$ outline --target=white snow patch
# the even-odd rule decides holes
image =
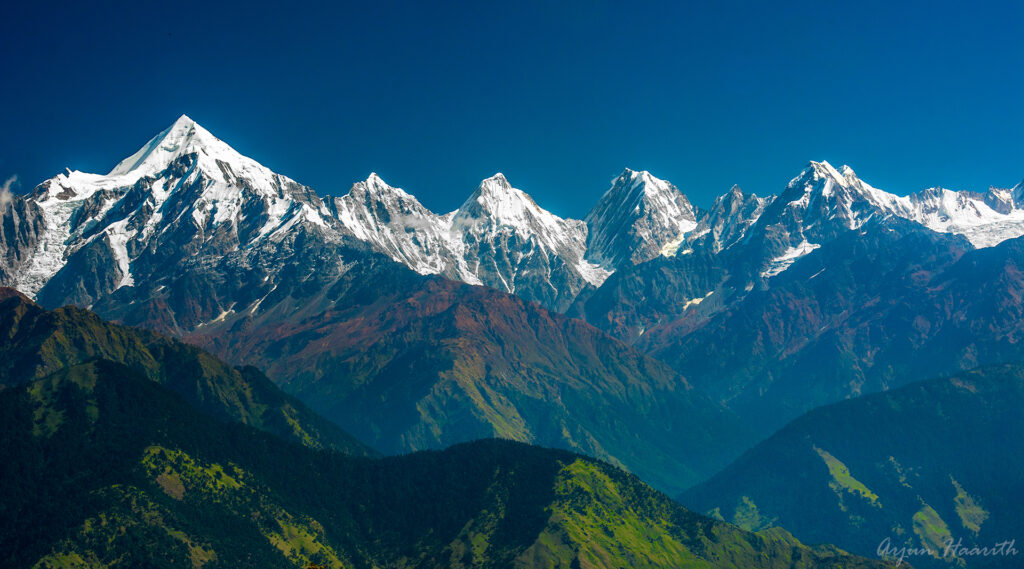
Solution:
[[[680,247],[686,239],[689,233],[696,227],[697,223],[695,222],[691,222],[687,225],[693,225],[682,233],[662,246],[660,253],[662,256],[669,257],[676,256]],[[692,254],[692,249],[688,249],[682,254],[688,254],[687,251]]]
[[[127,220],[123,220],[109,226],[105,232],[106,237],[122,276],[121,280],[116,288],[120,288],[126,286],[134,286],[134,278],[131,272],[130,265],[130,260],[127,250],[126,245],[136,234],[136,230],[126,230]]]
[[[696,306],[709,297],[715,292],[710,290],[707,294],[702,297],[690,299],[684,304],[683,309],[685,310],[692,306]]]
[[[581,277],[590,284],[596,287],[600,287],[603,283],[614,271],[609,270],[581,258],[575,266]]]
[[[801,243],[794,247],[790,247],[781,255],[769,261],[768,266],[761,274],[761,278],[771,278],[783,272],[787,269],[799,258],[806,255],[819,248],[821,245],[810,243],[805,238]]]

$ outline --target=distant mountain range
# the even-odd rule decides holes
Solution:
[[[651,470],[605,449],[611,441],[549,419],[534,425],[534,404],[549,418],[575,405],[556,396],[564,370],[578,369],[586,393],[622,393],[621,389],[594,389],[595,377],[649,385],[658,374],[608,367],[609,358],[641,361],[624,346],[580,327],[562,328],[554,345],[593,344],[603,357],[582,362],[572,348],[534,361],[519,356],[542,349],[506,349],[523,341],[548,342],[528,326],[496,326],[494,320],[536,322],[550,318],[532,306],[404,275],[399,266],[513,294],[580,318],[674,367],[698,392],[743,413],[756,434],[697,454],[729,457],[788,420],[817,405],[1018,355],[1014,321],[1006,318],[979,350],[972,339],[952,334],[948,293],[970,304],[988,302],[949,291],[958,269],[987,254],[974,249],[1024,234],[1024,186],[978,194],[934,189],[904,198],[870,187],[848,168],[813,162],[776,197],[759,198],[734,187],[705,211],[694,207],[676,187],[645,172],[624,171],[583,221],[564,220],[546,211],[499,174],[484,181],[456,212],[434,215],[412,196],[372,175],[341,197],[330,199],[239,154],[184,115],[105,176],[66,171],[5,206],[0,283],[15,287],[49,307],[75,303],[117,320],[193,339],[235,363],[255,363],[327,414],[350,408],[390,417],[347,425],[387,450],[408,450],[441,445],[488,433],[592,452],[660,480],[675,476],[685,485],[720,465],[720,459]],[[924,345],[892,352],[909,360],[877,365],[890,344],[874,338],[916,325],[939,356],[920,366],[913,363]],[[383,385],[401,385],[408,417],[396,422]],[[409,369],[463,378],[455,392],[432,379],[408,380]],[[402,333],[418,342],[401,341],[368,362],[370,342]],[[699,418],[716,432],[741,432],[727,420]],[[494,383],[485,394],[464,382],[479,377]],[[678,386],[684,380],[654,380],[653,385]],[[439,315],[451,324],[424,324]],[[992,316],[979,305],[977,319]]]
[[[312,190],[243,156],[184,115],[106,175],[68,171],[43,183],[30,196],[20,197],[5,212],[2,284],[36,295],[67,265],[90,251],[112,261],[111,274],[75,293],[85,301],[133,284],[136,271],[144,274],[154,246],[170,239],[190,252],[218,247],[226,251],[313,226],[333,236],[353,236],[422,274],[437,274],[472,284],[484,284],[563,311],[587,284],[598,288],[613,271],[663,256],[669,257],[707,250],[715,253],[752,240],[765,241],[770,257],[761,260],[761,278],[772,277],[843,229],[855,229],[873,218],[902,217],[935,231],[965,235],[976,247],[986,247],[1024,234],[1024,185],[978,193],[933,188],[902,198],[863,183],[846,165],[838,170],[825,162],[812,162],[778,197],[756,198],[734,188],[705,211],[694,208],[678,188],[645,172],[624,170],[583,221],[562,219],[541,208],[528,194],[512,187],[501,173],[483,181],[458,210],[442,215],[432,213],[408,193],[388,185],[374,173],[339,198],[323,199]]]
[[[826,405],[853,398],[854,422],[874,420],[871,394],[890,390],[893,398],[915,391],[907,385],[980,367],[1024,362],[1024,184],[977,194],[934,188],[904,197],[873,188],[848,168],[813,161],[775,196],[755,196],[734,186],[706,209],[694,206],[679,188],[646,172],[624,170],[583,220],[563,219],[545,210],[500,174],[484,180],[456,211],[439,215],[374,174],[340,197],[326,197],[243,156],[184,116],[106,175],[67,171],[0,206],[0,284],[21,290],[3,297],[32,318],[11,320],[36,346],[26,360],[10,360],[16,383],[40,379],[67,367],[107,358],[162,383],[192,404],[220,402],[203,412],[243,422],[278,436],[364,454],[418,451],[494,436],[584,453],[635,473],[654,486],[736,523],[777,518],[806,542],[832,542],[867,555],[873,532],[899,527],[906,543],[923,543],[937,535],[914,532],[917,497],[951,528],[954,519],[944,493],[947,474],[978,504],[994,501],[967,472],[946,465],[884,501],[886,510],[867,516],[842,510],[856,501],[839,491],[828,493],[830,467],[842,463],[878,497],[887,482],[858,476],[876,467],[853,460],[871,437],[849,429],[811,455],[801,441],[798,464],[821,471],[811,483],[819,502],[842,498],[826,525],[798,515],[803,479],[782,470],[761,481],[740,474],[771,467],[771,453],[789,456],[797,443],[784,436]],[[85,322],[102,337],[122,337],[129,329],[103,324],[83,310],[200,346],[232,365],[210,368],[204,352],[140,331],[133,347],[77,352],[61,330],[62,321]],[[157,371],[185,353],[205,379],[251,394],[232,405],[162,381]],[[892,456],[904,466],[933,471],[926,456]],[[999,468],[995,455],[977,452],[977,473]],[[957,414],[949,428],[968,428],[981,419]],[[989,394],[1005,388],[1013,377],[995,374]],[[260,372],[291,395],[278,394]],[[135,367],[121,352],[148,364]]]

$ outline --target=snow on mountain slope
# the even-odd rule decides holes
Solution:
[[[498,174],[483,181],[459,209],[444,215],[434,214],[404,190],[389,186],[376,175],[354,185],[348,194],[332,201],[335,217],[356,236],[370,243],[396,260],[423,274],[438,274],[472,284],[482,284],[520,295],[552,308],[561,309],[587,284],[599,286],[609,273],[583,259],[587,230],[583,222],[559,217],[539,207],[528,194],[511,186],[502,174]]]
[[[445,274],[472,284],[482,284],[466,266],[458,247],[451,237],[451,216],[437,215],[425,207],[413,196],[400,189],[388,185],[374,172],[366,180],[354,184],[348,193],[331,201],[334,216],[358,238],[368,242],[395,260],[406,265],[421,274]]]
[[[687,254],[699,249],[707,250],[713,253],[717,253],[742,239],[750,228],[758,219],[774,197],[763,198],[743,192],[739,187],[734,185],[729,192],[715,199],[710,210],[699,212],[697,227],[685,236],[685,240],[673,251],[664,251],[666,255],[679,254]]]
[[[937,231],[964,235],[975,247],[982,248],[996,245],[1006,240],[1024,235],[1024,204],[1020,199],[1023,183],[1012,189],[991,188],[987,193],[956,191],[940,188],[931,188],[899,199],[909,201],[913,213],[908,218]]]
[[[770,278],[783,272],[798,259],[821,247],[817,244],[810,243],[805,240],[793,247],[790,247],[780,255],[769,261],[767,269],[761,272],[761,278]]]
[[[504,272],[499,261],[491,256],[499,252],[493,247],[499,243],[505,244],[511,256],[502,259],[509,267],[531,266],[543,271],[555,271],[554,258],[559,260],[557,264],[569,272],[573,272],[590,284],[599,286],[607,274],[583,260],[586,247],[587,229],[585,222],[571,219],[563,219],[539,207],[529,195],[511,186],[505,177],[500,173],[481,182],[478,188],[451,217],[451,235],[465,246],[469,263],[481,272],[486,264],[492,264],[496,275]],[[508,291],[514,292],[520,277],[512,272],[509,280],[502,278]],[[515,245],[522,245],[522,250],[514,250]]]
[[[838,225],[846,229],[856,229],[876,215],[894,213],[909,214],[909,209],[893,195],[877,189],[859,179],[851,168],[843,165],[838,171],[827,162],[812,162],[798,176],[791,181],[773,205],[780,204],[773,213],[778,219],[766,218],[776,222],[784,219],[799,223],[793,228],[802,231],[817,224]]]
[[[911,220],[936,231],[962,234],[979,248],[1024,235],[1024,185],[980,193],[930,189],[902,198],[862,182],[849,167],[834,168],[826,162],[811,162],[777,198],[761,198],[734,188],[716,200],[710,210],[698,212],[675,186],[644,171],[624,170],[583,221],[561,218],[538,206],[528,194],[511,186],[501,173],[485,180],[457,210],[440,216],[428,209],[413,196],[373,174],[344,195],[324,202],[314,191],[243,156],[184,115],[105,175],[67,171],[39,185],[31,195],[15,197],[3,210],[0,282],[34,296],[52,288],[51,299],[86,304],[113,291],[153,280],[175,262],[214,263],[228,253],[288,239],[297,233],[314,232],[332,241],[355,238],[422,274],[433,274],[514,293],[553,309],[564,311],[584,288],[599,287],[613,271],[655,259],[700,251],[714,256],[729,251],[730,263],[741,262],[750,277],[777,275],[812,244],[823,244],[870,221],[894,216]]]
[[[585,218],[590,230],[587,245],[587,259],[608,270],[614,270],[626,262],[637,264],[654,258],[661,254],[673,254],[688,233],[697,226],[696,214],[688,199],[672,183],[656,178],[646,171],[635,171],[627,169],[612,182],[610,187]]]
[[[555,309],[564,309],[584,286],[599,286],[609,273],[584,259],[587,229],[583,221],[561,219],[545,210],[499,175],[486,179],[460,209],[442,216],[432,213],[405,191],[389,186],[375,174],[327,204],[311,190],[242,155],[184,115],[105,175],[68,171],[38,186],[32,195],[24,197],[40,229],[5,253],[10,259],[0,273],[5,285],[14,286],[35,297],[51,282],[51,299],[89,305],[100,296],[159,275],[160,269],[182,260],[214,262],[217,257],[268,240],[280,240],[300,229],[319,232],[334,240],[350,234],[422,274],[437,274],[474,284],[483,284],[520,295]],[[78,276],[55,277],[76,257]]]
[[[69,170],[43,183],[24,199],[33,203],[41,210],[44,229],[29,246],[31,261],[21,268],[9,284],[35,297],[78,252],[112,260],[114,265],[97,269],[106,272],[80,299],[84,302],[121,287],[134,285],[133,265],[142,257],[190,256],[205,248],[214,254],[238,248],[300,222],[327,228],[328,210],[312,191],[242,155],[184,115],[104,176]],[[154,266],[143,269],[143,273],[160,269]]]
[[[1024,203],[1021,199],[1021,184],[1012,189],[991,188],[987,193],[932,188],[907,196],[899,196],[873,187],[859,179],[851,168],[843,166],[837,171],[826,162],[812,162],[810,166],[789,185],[783,199],[794,189],[801,188],[804,193],[791,205],[801,205],[813,209],[815,205],[830,204],[819,211],[819,215],[828,214],[829,219],[838,219],[851,229],[855,229],[872,217],[878,215],[893,215],[917,222],[937,232],[960,234],[968,238],[975,247],[989,247],[1006,240],[1024,235]]]

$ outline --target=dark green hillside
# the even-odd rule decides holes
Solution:
[[[312,562],[331,567],[654,567],[837,568],[882,567],[828,548],[808,549],[780,530],[755,534],[691,513],[629,475],[606,464],[565,452],[494,440],[461,445],[451,449],[384,459],[370,459],[308,449],[236,423],[224,423],[201,413],[176,394],[123,364],[97,359],[0,392],[0,558],[4,567],[301,567]]]
[[[806,542],[833,542],[851,551],[872,555],[884,537],[897,544],[942,551],[945,539],[962,539],[964,544],[990,545],[1024,535],[1024,518],[1019,510],[1024,501],[1024,413],[1024,365],[1006,365],[962,373],[951,378],[919,382],[896,390],[831,405],[807,413],[753,449],[720,474],[683,495],[682,503],[753,529],[781,525]],[[995,566],[1017,567],[1022,558],[998,559]],[[966,565],[982,567],[993,559],[973,559]],[[917,566],[929,566],[929,559],[915,559]]]
[[[72,366],[99,358],[121,363],[153,381],[160,383],[210,415],[224,420],[241,422],[312,447],[328,447],[356,454],[374,454],[374,452],[333,424],[316,415],[300,402],[282,392],[257,370],[250,367],[234,368],[196,347],[150,332],[107,323],[91,312],[69,306],[50,311],[44,309],[14,290],[0,288],[0,329],[6,332],[0,336],[0,388],[33,380]]]

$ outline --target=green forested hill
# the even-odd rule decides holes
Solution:
[[[684,493],[681,502],[700,511],[712,512],[753,530],[780,524],[807,542],[829,542],[862,554],[873,554],[886,537],[894,546],[928,549],[942,556],[948,539],[970,546],[989,546],[1018,537],[1024,529],[1020,506],[1024,501],[1024,447],[1020,436],[1024,431],[1024,364],[987,367],[946,378],[926,381],[816,409],[794,421],[708,481]],[[917,566],[1020,567],[1020,557],[969,557],[959,560],[940,560],[924,555],[911,560]]]
[[[126,365],[99,359],[64,368],[45,377],[0,391],[0,565],[10,567],[301,567],[313,562],[330,567],[764,567],[882,567],[879,563],[851,557],[830,548],[808,549],[779,529],[757,535],[688,511],[633,477],[609,465],[566,452],[495,440],[460,445],[450,449],[382,459],[363,458],[304,447],[240,424],[218,421],[196,409],[177,394]]]
[[[208,414],[223,420],[240,422],[316,448],[331,448],[358,455],[377,454],[332,423],[315,414],[299,401],[285,394],[256,369],[249,367],[234,368],[196,347],[147,331],[107,323],[93,313],[70,306],[47,311],[13,289],[0,288],[0,355],[0,388],[33,380],[72,366],[99,358],[121,363],[151,380],[162,384]]]

